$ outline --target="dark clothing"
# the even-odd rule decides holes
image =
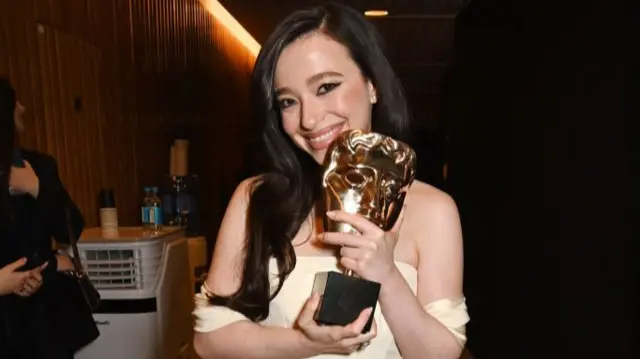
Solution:
[[[75,236],[79,236],[84,226],[84,220],[79,210],[70,198],[59,177],[55,159],[47,155],[31,151],[22,150],[23,159],[29,162],[39,179],[39,193],[37,198],[28,195],[11,195],[9,213],[1,215],[11,217],[0,230],[0,268],[24,256],[29,260],[23,269],[30,269],[49,261],[48,265],[43,272],[43,285],[32,297],[24,298],[14,295],[0,296],[0,357],[15,359],[69,359],[73,355],[65,346],[67,339],[64,334],[51,330],[52,326],[51,314],[56,310],[52,296],[61,294],[56,292],[57,265],[51,239],[64,244],[69,244],[67,213]]]

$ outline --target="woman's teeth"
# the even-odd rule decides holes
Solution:
[[[341,133],[344,126],[343,125],[339,125],[334,128],[328,132],[322,135],[316,137],[308,138],[308,141],[314,149],[322,149],[328,147],[331,142]]]

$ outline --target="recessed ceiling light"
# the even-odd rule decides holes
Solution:
[[[368,10],[364,12],[365,16],[376,17],[382,16],[386,16],[388,15],[388,11],[384,10]]]

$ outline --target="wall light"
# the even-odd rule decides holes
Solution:
[[[386,10],[368,10],[364,12],[365,16],[374,17],[388,16],[388,11]]]
[[[261,48],[261,46],[251,35],[224,7],[218,0],[200,0],[203,5],[214,17],[217,20],[230,31],[237,40],[241,43],[255,56],[257,56]]]

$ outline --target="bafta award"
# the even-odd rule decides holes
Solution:
[[[329,147],[323,169],[323,199],[326,210],[341,210],[349,213],[360,214],[385,231],[392,229],[402,209],[406,194],[415,177],[416,156],[414,151],[406,144],[380,134],[358,130],[352,130],[343,132]],[[314,318],[319,324],[344,326],[354,321],[364,309],[371,307],[375,310],[380,292],[380,284],[360,278],[350,271],[346,270],[342,273],[333,271],[316,273],[313,290],[321,295],[321,301]],[[335,222],[324,216],[324,232],[357,233],[357,230],[346,223]],[[369,332],[373,322],[373,313],[363,329],[363,333]]]

